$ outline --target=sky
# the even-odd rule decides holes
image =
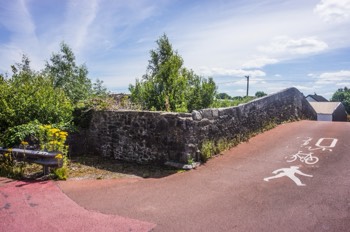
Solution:
[[[127,93],[129,84],[134,84],[136,78],[141,78],[146,71],[151,50],[156,48],[156,40],[165,33],[175,49],[183,57],[185,67],[204,77],[213,77],[218,86],[218,91],[234,96],[244,96],[246,92],[246,75],[250,75],[250,84],[249,95],[253,95],[258,91],[263,91],[269,94],[294,86],[306,95],[316,93],[329,99],[337,89],[350,86],[350,0],[160,0],[10,0],[0,0],[0,73],[11,73],[10,66],[20,61],[23,53],[30,58],[32,69],[42,70],[52,54],[58,52],[62,40],[72,48],[78,64],[85,64],[89,71],[89,76],[92,80],[101,79],[110,91],[117,93],[122,92]]]

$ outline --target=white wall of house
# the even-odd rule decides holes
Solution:
[[[333,119],[332,114],[317,114],[317,121],[332,121]]]

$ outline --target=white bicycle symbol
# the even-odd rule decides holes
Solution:
[[[313,153],[302,153],[302,151],[297,151],[299,152],[293,155],[290,155],[289,160],[286,161],[289,162],[293,162],[298,159],[302,162],[306,162],[304,163],[311,165],[317,163],[319,160],[319,158],[315,156],[312,156]]]

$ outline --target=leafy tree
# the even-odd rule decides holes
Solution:
[[[105,96],[109,94],[108,90],[107,89],[103,84],[103,81],[98,79],[97,79],[95,83],[93,83],[92,91],[93,95],[98,96]]]
[[[150,58],[146,73],[141,80],[137,79],[135,85],[130,85],[129,89],[131,93],[131,101],[140,105],[145,109],[149,110],[172,111],[182,112],[191,111],[197,109],[209,107],[212,103],[216,92],[216,86],[212,78],[206,79],[194,74],[194,72],[183,67],[183,58],[175,51],[174,51],[168,38],[165,34],[156,41],[157,45],[156,49],[150,51]]]
[[[189,71],[185,69],[183,71],[183,75],[186,76],[187,82],[185,98],[185,103],[187,106],[187,111],[191,112],[196,109],[201,109],[209,107],[213,104],[216,93],[217,88],[215,83],[212,78],[204,78],[195,74],[192,70]]]
[[[267,95],[265,92],[261,91],[257,91],[255,94],[255,97],[259,98]]]
[[[232,97],[226,93],[218,93],[216,96],[217,99],[230,99],[228,100],[232,99]]]
[[[87,99],[92,93],[92,87],[91,80],[87,77],[88,71],[85,65],[77,66],[75,60],[75,56],[72,50],[66,43],[62,42],[60,46],[60,53],[53,53],[51,57],[49,62],[46,63],[46,71],[52,78],[54,88],[61,88],[73,103],[76,103],[81,100]]]
[[[333,95],[331,99],[331,101],[342,102],[345,107],[346,110],[349,115],[350,113],[350,89],[346,87],[345,87],[337,90]]]
[[[12,65],[13,73],[11,77],[0,82],[0,130],[1,134],[5,134],[7,130],[15,126],[27,124],[36,120],[41,123],[47,124],[58,123],[67,123],[71,121],[73,108],[70,101],[61,89],[53,87],[51,78],[43,74],[35,73],[30,67],[30,62],[28,58],[24,56],[21,64]]]

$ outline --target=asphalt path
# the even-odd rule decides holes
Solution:
[[[72,199],[80,205],[88,209],[108,214],[113,214],[157,224],[153,231],[338,231],[350,231],[350,123],[300,121],[293,123],[285,124],[252,138],[249,142],[243,143],[195,170],[158,179],[150,179],[123,181],[77,181],[60,182],[61,189]],[[272,176],[276,179],[265,179]]]
[[[87,180],[59,182],[25,183],[0,181],[0,231],[37,231],[38,226],[45,225],[40,231],[101,231],[350,231],[350,123],[301,121],[283,125],[259,135],[213,159],[195,170],[158,179],[144,179],[138,178],[106,180]],[[25,227],[28,222],[29,230],[17,230]]]

